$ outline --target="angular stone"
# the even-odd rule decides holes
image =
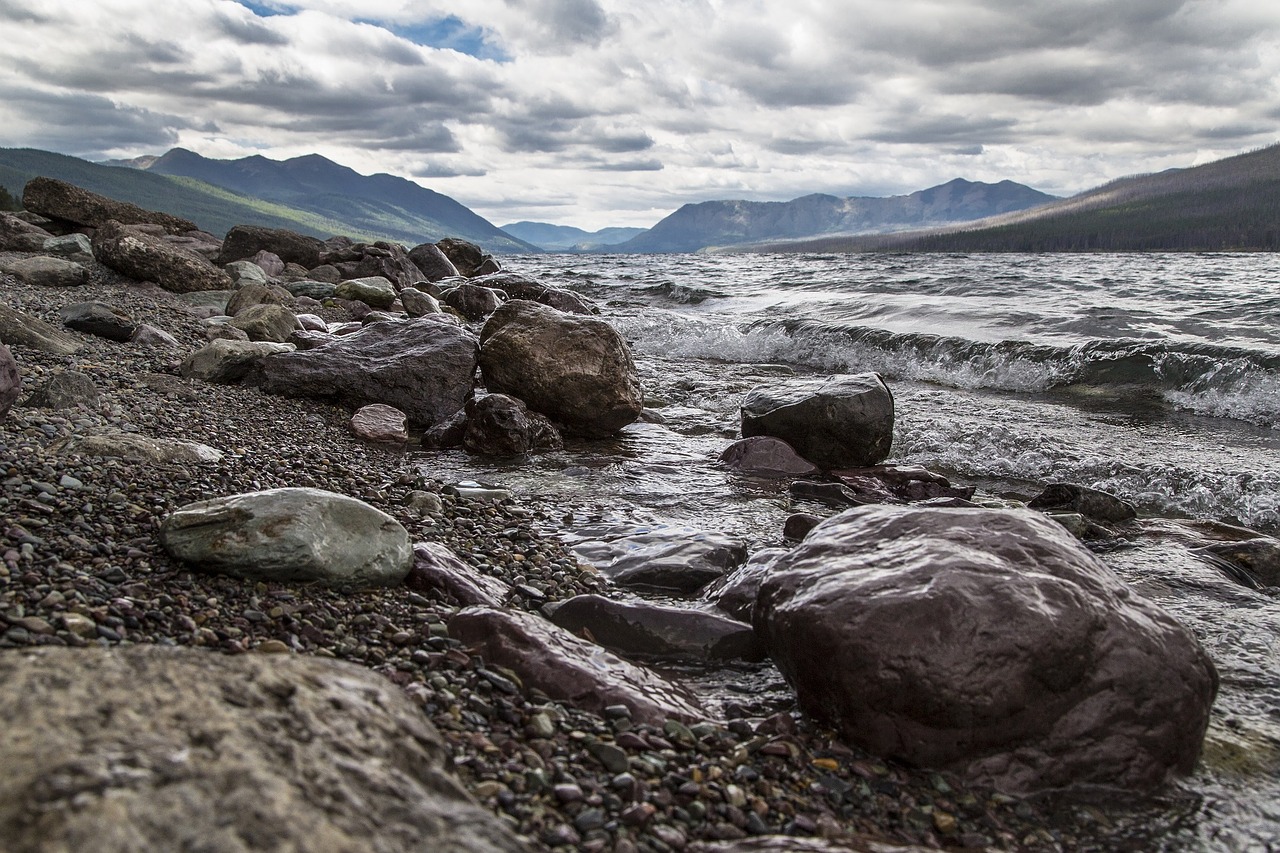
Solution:
[[[1055,483],[1048,486],[1027,504],[1030,508],[1049,511],[1078,513],[1092,520],[1107,523],[1119,523],[1136,518],[1136,511],[1133,505],[1111,494],[1087,487],[1062,483]]]
[[[7,850],[128,851],[373,850],[398,853],[428,849],[470,853],[514,853],[527,850],[495,817],[472,800],[449,769],[451,747],[399,688],[364,667],[307,656],[223,655],[205,651],[140,645],[107,650],[53,648],[12,650],[1,656],[0,731],[0,835]]]
[[[284,287],[295,297],[307,297],[321,301],[333,297],[336,290],[336,284],[308,279],[304,279],[289,283]]]
[[[424,278],[430,282],[434,282],[460,275],[459,271],[439,247],[434,244],[427,243],[416,246],[408,251],[409,258],[421,272]]]
[[[759,589],[771,566],[778,558],[787,553],[787,548],[765,548],[751,555],[747,562],[708,586],[701,595],[701,599],[720,609],[734,619],[746,622],[751,622]]]
[[[784,478],[812,476],[819,473],[819,469],[809,461],[803,458],[784,440],[768,436],[756,436],[742,439],[729,446],[720,456],[720,461],[732,469],[755,476]]]
[[[518,456],[533,452],[560,449],[564,444],[557,430],[546,417],[528,410],[520,400],[503,394],[490,394],[481,399],[468,401],[466,408],[467,420],[461,443],[468,452],[480,455],[503,456]]]
[[[239,260],[227,264],[222,267],[237,287],[242,289],[247,286],[255,284],[265,287],[269,282],[267,275],[258,265],[248,260]]]
[[[584,631],[594,642],[628,657],[693,659],[706,661],[742,659],[756,661],[764,659],[765,651],[750,625],[708,612],[644,602],[619,602],[597,595],[578,595],[553,606],[549,615],[550,621],[581,637]]]
[[[130,339],[130,343],[143,347],[154,348],[182,349],[184,345],[168,332],[147,324],[140,324],[135,330]]]
[[[229,290],[232,286],[231,278],[201,255],[173,246],[160,239],[112,221],[98,228],[92,240],[95,257],[103,264],[128,277],[141,281],[153,281],[166,290],[176,293],[213,290]]]
[[[268,251],[287,263],[292,262],[309,269],[320,265],[320,255],[325,245],[318,239],[288,230],[249,225],[236,225],[226,235],[222,244],[222,250],[217,262],[221,265],[244,259],[251,259],[261,251]]]
[[[503,666],[515,672],[526,687],[539,689],[551,698],[597,714],[612,705],[626,705],[634,722],[661,725],[668,719],[691,721],[710,719],[710,715],[690,692],[652,671],[623,660],[599,646],[579,638],[541,618],[528,613],[485,607],[467,607],[457,612],[449,621],[449,633],[481,654],[488,664]]]
[[[443,295],[443,302],[457,311],[469,322],[478,322],[483,320],[494,312],[505,301],[500,291],[465,282],[445,291]]]
[[[353,408],[380,401],[404,411],[412,423],[429,427],[462,410],[473,389],[478,346],[473,334],[433,315],[412,320],[372,324],[313,350],[271,356],[258,363],[249,379],[269,393],[335,399]]]
[[[147,224],[160,226],[165,233],[176,234],[198,230],[196,223],[170,214],[147,210],[130,203],[117,200],[91,192],[64,181],[41,176],[31,179],[23,189],[23,205],[26,210],[51,219],[99,228],[112,221],[124,224]]]
[[[404,412],[386,404],[374,403],[360,408],[353,416],[350,423],[351,432],[358,437],[370,441],[396,443],[406,443],[409,437],[406,427],[406,416]]]
[[[183,361],[180,370],[182,376],[220,384],[234,384],[243,379],[257,361],[267,356],[290,352],[296,349],[292,344],[219,339],[194,352]]]
[[[498,272],[473,278],[471,283],[500,291],[509,299],[522,299],[537,302],[567,313],[592,314],[600,313],[589,300],[574,292],[548,286],[532,278],[512,272]]]
[[[21,395],[23,386],[21,375],[17,363],[8,347],[0,342],[0,419],[3,419],[13,405]]]
[[[334,294],[336,298],[363,302],[373,308],[378,309],[389,308],[396,299],[396,290],[387,278],[380,276],[347,279],[337,285]]]
[[[44,241],[41,248],[46,254],[58,257],[81,264],[90,263],[96,260],[93,255],[91,242],[85,234],[74,233],[62,236],[50,237]]]
[[[122,458],[130,461],[165,464],[203,464],[216,463],[222,459],[221,451],[198,442],[175,439],[153,438],[137,434],[111,430],[92,433],[77,433],[51,446],[51,451],[61,455],[97,456]]]
[[[70,355],[78,352],[82,345],[76,338],[38,318],[14,310],[0,303],[0,342],[32,348],[42,352],[59,355]]]
[[[769,435],[786,441],[804,458],[824,469],[862,467],[879,463],[888,456],[893,436],[894,412],[892,394],[878,374],[865,374],[795,379],[780,384],[754,387],[746,396],[741,408],[742,436]]]
[[[407,587],[420,593],[431,592],[441,592],[461,606],[484,606],[498,608],[503,607],[513,594],[511,587],[499,579],[483,574],[462,561],[445,545],[429,542],[420,542],[413,546],[413,564],[405,581]]]
[[[599,319],[571,314],[524,300],[511,300],[500,307],[486,322],[481,334],[480,366],[486,387],[492,392],[509,394],[522,400],[530,408],[563,425],[566,432],[591,437],[609,436],[636,420],[643,408],[643,396],[629,348],[616,329]]]
[[[298,327],[297,318],[290,309],[278,304],[256,304],[240,309],[229,324],[244,331],[251,341],[260,341],[278,343],[286,343]]]
[[[184,506],[163,519],[159,533],[160,543],[173,557],[213,573],[261,581],[316,582],[333,586],[380,586],[401,583],[410,568],[412,554],[406,530],[394,518],[357,499],[315,488],[282,488],[205,500]]]
[[[89,282],[89,271],[81,264],[67,259],[44,256],[11,259],[0,259],[0,271],[13,275],[23,282],[32,286],[64,288],[83,286]]]
[[[260,250],[250,260],[255,264],[269,277],[279,277],[286,273],[287,267],[286,262],[274,253],[266,250]],[[298,271],[305,272],[305,268],[297,266]]]
[[[436,298],[415,288],[406,288],[400,292],[399,297],[406,312],[410,317],[418,317],[430,314],[437,314],[441,312],[441,307]]]
[[[60,316],[65,326],[74,330],[120,342],[128,342],[139,325],[134,320],[122,311],[100,302],[83,302],[69,304],[60,309]]]
[[[78,371],[68,370],[53,375],[43,385],[36,389],[26,403],[28,407],[60,410],[71,409],[82,405],[95,411],[101,404],[101,399],[97,388],[90,376]]]
[[[873,753],[920,765],[951,768],[980,783],[1016,794],[1081,785],[1101,785],[1146,792],[1195,767],[1218,682],[1214,666],[1193,635],[1160,607],[1136,595],[1061,527],[1038,513],[1024,510],[930,509],[876,505],[849,510],[822,523],[799,546],[776,561],[761,585],[753,621],[806,711],[839,727],[846,738]]]
[[[45,251],[44,246],[46,241],[52,237],[49,232],[9,213],[0,212],[0,251]]]
[[[453,265],[460,275],[470,278],[488,272],[496,272],[496,262],[476,244],[457,238],[444,238],[435,244]]]
[[[250,282],[243,285],[231,294],[225,305],[225,314],[232,317],[236,316],[245,309],[254,305],[286,305],[292,302],[294,295],[285,288],[264,283]]]

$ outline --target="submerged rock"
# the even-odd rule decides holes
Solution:
[[[574,546],[574,552],[597,567],[601,573],[618,585],[670,590],[687,593],[696,592],[747,559],[747,549],[742,541],[722,534],[678,528],[670,528],[621,536],[605,541],[585,541]]]
[[[549,617],[555,624],[578,635],[586,635],[595,642],[623,655],[653,658],[684,658],[702,660],[762,660],[766,653],[750,625],[708,612],[641,602],[619,602],[595,594],[575,596],[550,607]]]
[[[732,469],[754,476],[783,478],[796,477],[810,477],[820,472],[814,464],[803,458],[786,442],[778,438],[760,435],[742,439],[729,446],[720,456],[720,461]]]
[[[1048,486],[1028,503],[1028,507],[1045,511],[1074,512],[1092,520],[1105,523],[1117,523],[1131,520],[1136,517],[1136,510],[1131,504],[1106,492],[1073,484],[1055,483]]]
[[[853,509],[825,521],[771,567],[758,596],[754,622],[806,711],[839,726],[846,738],[876,754],[927,766],[948,767],[1011,794],[1091,784],[1145,792],[1195,768],[1217,684],[1215,668],[1193,635],[1157,605],[1134,594],[1095,557],[1052,521],[1026,510],[922,509],[878,505]]]
[[[893,437],[894,405],[892,394],[878,374],[867,373],[816,378],[793,379],[779,384],[755,387],[746,395],[741,408],[742,433],[744,437],[767,435],[785,440],[804,458],[824,469],[854,468],[878,464],[888,456]]]

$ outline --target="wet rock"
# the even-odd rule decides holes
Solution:
[[[50,446],[50,452],[63,455],[114,457],[137,462],[189,465],[212,464],[222,460],[222,452],[207,445],[192,441],[164,438],[153,438],[133,433],[111,430],[104,430],[99,432],[77,433]]]
[[[382,402],[404,411],[412,423],[429,427],[461,411],[473,391],[473,381],[477,360],[477,340],[469,331],[431,315],[406,321],[375,323],[330,342],[317,349],[270,356],[257,363],[248,379],[269,393],[334,399],[355,408],[371,403]]]
[[[502,293],[506,299],[522,299],[539,303],[567,313],[588,314],[600,313],[589,300],[571,291],[551,287],[529,277],[514,272],[498,272],[473,278],[472,283],[496,290]]]
[[[408,254],[409,258],[420,271],[427,281],[434,282],[460,275],[459,271],[439,247],[434,244],[428,243],[416,246],[409,250]]]
[[[497,310],[504,301],[504,297],[499,291],[467,282],[465,282],[445,291],[443,295],[443,303],[457,310],[468,322],[480,322]]]
[[[1259,536],[1241,541],[1215,543],[1196,549],[1196,553],[1213,556],[1247,572],[1247,577],[1252,580],[1253,584],[1244,583],[1255,588],[1262,586],[1280,586],[1280,541],[1270,537]],[[1241,580],[1237,572],[1231,572],[1233,579]]]
[[[574,546],[573,550],[618,585],[663,589],[689,593],[695,592],[724,575],[728,570],[742,564],[747,558],[746,545],[739,540],[717,533],[678,528],[667,528],[617,537],[607,541],[587,541]]]
[[[870,502],[918,502],[944,498],[955,498],[966,501],[972,498],[976,490],[974,487],[953,487],[946,477],[929,471],[921,466],[878,465],[855,469],[833,470],[831,475],[850,488],[860,500]]]
[[[437,248],[448,258],[460,275],[470,278],[488,273],[499,271],[500,266],[492,256],[486,253],[476,244],[457,238],[444,238],[436,243]]]
[[[643,396],[628,346],[616,330],[604,321],[563,312],[524,300],[513,300],[504,304],[489,319],[482,330],[480,364],[485,384],[490,391],[512,395],[563,426],[566,432],[591,437],[605,437],[635,421],[643,408]]]
[[[597,645],[576,637],[542,618],[528,613],[483,607],[467,607],[449,619],[449,634],[471,647],[489,663],[505,667],[516,673],[526,687],[539,689],[549,697],[598,714],[611,705],[626,705],[635,721],[659,726],[668,719],[687,721],[709,719],[709,715],[689,692],[650,670],[625,661]]]
[[[502,456],[517,456],[535,452],[559,449],[564,444],[557,430],[546,417],[528,410],[520,400],[503,394],[490,394],[480,399],[468,401],[466,408],[466,424],[461,443],[468,452],[479,455]]]
[[[752,621],[757,596],[762,582],[773,562],[788,552],[785,548],[765,548],[753,554],[745,564],[733,570],[707,587],[701,596],[702,600],[716,607],[735,619],[748,623]]]
[[[8,344],[28,347],[46,353],[58,355],[72,355],[81,349],[81,344],[74,337],[36,317],[12,309],[0,303],[0,341]]]
[[[449,770],[451,748],[398,687],[363,667],[311,657],[224,655],[196,650],[138,646],[110,650],[50,648],[8,652],[0,658],[0,714],[6,722],[0,733],[0,834],[9,850],[341,850],[376,849],[390,853],[427,849],[472,853],[526,850],[492,814],[475,804]]]
[[[11,259],[0,259],[0,271],[14,276],[26,284],[43,287],[60,288],[79,287],[89,283],[89,272],[83,265],[77,262],[60,258],[41,256]]]
[[[761,660],[766,654],[750,625],[707,612],[642,602],[618,602],[596,594],[575,596],[550,607],[549,617],[552,622],[575,634],[586,637],[611,650],[630,657],[653,658],[678,658],[702,660]]]
[[[766,435],[785,440],[804,458],[825,469],[862,467],[879,463],[888,456],[892,440],[894,419],[893,396],[877,373],[814,378],[792,379],[783,383],[752,388],[744,400],[741,411],[743,437]]]
[[[878,755],[896,757],[917,765],[953,768],[974,780],[1013,794],[1081,785],[1110,785],[1133,791],[1151,790],[1194,768],[1218,683],[1213,665],[1192,634],[1158,606],[1136,595],[1058,525],[1031,511],[974,509],[933,510],[880,505],[852,509],[822,523],[796,548],[776,561],[761,585],[754,622],[806,711],[839,726],[847,739]]]
[[[834,507],[847,507],[853,505],[860,505],[867,502],[859,498],[854,491],[842,483],[801,480],[791,483],[788,489],[790,495],[795,499],[817,501]]]
[[[441,307],[436,298],[415,288],[406,288],[400,292],[399,297],[406,312],[410,317],[417,317],[441,313]]]
[[[791,446],[781,439],[761,435],[742,439],[729,446],[721,455],[720,460],[730,468],[751,475],[780,478],[813,476],[820,473],[818,468],[795,452]]]
[[[228,275],[202,256],[171,245],[161,239],[113,221],[98,228],[92,241],[95,256],[100,262],[121,274],[140,281],[153,281],[166,290],[176,293],[231,289],[232,283]]]
[[[25,403],[28,407],[60,410],[73,409],[81,405],[96,411],[101,404],[101,398],[98,390],[91,377],[83,372],[68,370],[53,375],[37,389]]]
[[[353,416],[350,423],[352,433],[362,439],[378,442],[403,443],[408,441],[405,413],[391,406],[384,404],[370,404],[359,409]]]
[[[425,448],[432,449],[449,449],[461,446],[466,432],[468,420],[464,409],[432,427],[423,434],[422,443]]]
[[[2,419],[21,395],[23,386],[21,375],[17,363],[8,347],[0,342],[0,419]]]
[[[67,305],[60,309],[59,313],[64,325],[71,329],[122,343],[130,340],[138,325],[130,316],[120,310],[101,302],[81,302]]]
[[[396,291],[390,280],[382,276],[369,276],[367,277],[347,279],[337,285],[334,294],[336,298],[363,302],[373,308],[378,309],[389,308],[396,299]]]
[[[295,351],[294,345],[268,342],[253,342],[242,340],[219,339],[192,353],[183,362],[180,368],[181,376],[222,384],[233,384],[239,382],[250,370],[254,363],[266,356]]]
[[[277,229],[248,225],[236,225],[226,235],[222,244],[222,251],[217,261],[221,265],[244,259],[251,259],[262,251],[267,251],[286,262],[296,263],[309,270],[320,265],[320,255],[325,246],[320,240],[285,229]]]
[[[25,185],[23,192],[23,205],[26,210],[48,218],[78,225],[100,228],[112,221],[124,224],[147,224],[160,226],[165,233],[176,234],[199,230],[193,222],[165,213],[147,210],[130,203],[116,200],[86,190],[64,181],[41,176],[34,178]]]
[[[1076,512],[1092,520],[1107,523],[1118,523],[1136,518],[1136,510],[1131,504],[1111,494],[1086,487],[1062,483],[1055,483],[1048,486],[1027,504],[1030,508],[1047,511]]]
[[[786,540],[803,540],[813,528],[822,521],[822,517],[808,513],[793,513],[784,521],[783,535]]]
[[[250,341],[285,343],[289,341],[292,334],[298,327],[297,318],[291,310],[279,304],[256,304],[241,309],[233,318],[230,325],[245,332]]]
[[[440,592],[462,606],[483,606],[501,608],[511,596],[512,590],[508,585],[497,579],[481,573],[462,561],[446,546],[438,543],[420,542],[413,545],[413,564],[405,580],[405,586],[419,593]]]
[[[400,583],[408,572],[412,558],[407,532],[394,518],[354,498],[315,488],[282,488],[229,496],[189,504],[165,517],[158,528],[161,545],[175,558],[208,571],[252,580],[317,582],[337,586],[381,586]]]

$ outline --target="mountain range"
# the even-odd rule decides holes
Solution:
[[[501,226],[502,230],[511,235],[548,251],[559,252],[572,252],[596,250],[622,243],[646,231],[642,228],[612,227],[590,232],[578,228],[539,222],[521,221]]]

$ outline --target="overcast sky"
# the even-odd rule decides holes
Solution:
[[[813,192],[879,196],[906,193],[953,179],[1012,180],[1064,196],[1121,176],[1204,162],[1280,140],[1280,3],[1275,0],[332,0],[0,0],[0,147],[34,147],[96,159],[158,154],[178,145],[215,158],[321,154],[361,172],[401,174],[455,198],[497,224],[526,219],[587,227],[652,224],[684,203],[725,198],[784,200]]]

